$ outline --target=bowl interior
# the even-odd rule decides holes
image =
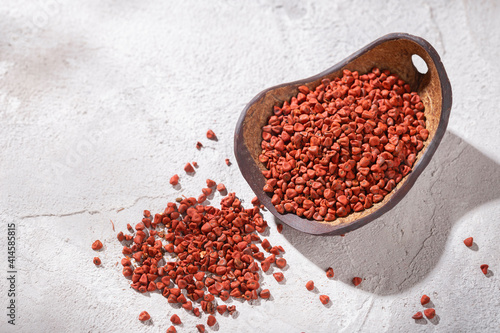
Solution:
[[[443,116],[443,79],[440,75],[441,69],[436,66],[440,64],[438,56],[429,44],[430,51],[415,40],[388,35],[374,42],[328,70],[307,79],[281,85],[265,90],[255,97],[247,106],[242,115],[235,137],[235,150],[240,167],[244,176],[263,204],[276,216],[284,222],[302,231],[318,234],[328,233],[333,234],[339,234],[352,230],[369,222],[394,206],[406,193],[428,162],[437,147],[446,127],[449,114]],[[333,79],[342,75],[342,70],[347,69],[363,74],[369,72],[374,66],[383,70],[387,69],[396,74],[410,85],[413,91],[417,91],[425,105],[426,127],[429,131],[429,136],[418,155],[412,171],[380,202],[375,204],[369,209],[352,213],[343,218],[338,218],[331,222],[319,222],[305,219],[293,214],[279,214],[271,203],[270,198],[262,189],[266,180],[260,172],[266,168],[257,160],[261,152],[262,128],[273,113],[273,106],[277,105],[281,106],[284,101],[288,101],[298,93],[298,86],[305,85],[312,89],[319,85],[324,78]],[[418,55],[424,60],[428,68],[427,73],[422,74],[417,70],[412,61],[412,55]],[[429,151],[432,142],[435,146]],[[450,106],[451,108],[451,89],[450,91]],[[437,134],[440,137],[434,140]],[[445,112],[450,112],[448,107]],[[381,208],[388,207],[385,211]],[[428,158],[424,159],[427,154]]]

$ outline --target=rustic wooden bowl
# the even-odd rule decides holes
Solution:
[[[378,39],[332,67],[321,73],[305,79],[272,87],[261,92],[250,101],[244,109],[238,121],[235,132],[234,145],[235,155],[242,174],[263,205],[280,220],[296,229],[311,234],[320,234],[339,235],[356,229],[376,219],[394,207],[408,192],[429,162],[437,148],[446,130],[452,103],[452,93],[450,83],[437,51],[424,39],[404,33],[392,33]],[[320,84],[323,78],[333,79],[342,75],[342,69],[357,71],[361,74],[369,71],[374,67],[378,67],[382,70],[387,69],[397,74],[411,86],[412,90],[418,92],[425,106],[426,126],[429,131],[429,136],[418,155],[412,170],[381,202],[375,204],[369,209],[354,213],[331,222],[320,222],[303,218],[292,213],[280,215],[271,203],[271,197],[262,190],[266,180],[261,172],[266,167],[257,159],[261,152],[262,128],[273,113],[273,106],[279,105],[297,94],[299,86],[304,85],[313,88]],[[425,62],[429,70],[424,75],[418,71],[412,61],[412,55],[419,55]]]

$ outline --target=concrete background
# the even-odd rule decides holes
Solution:
[[[141,295],[130,289],[117,264],[122,252],[115,236],[128,223],[138,223],[144,208],[156,213],[181,194],[198,196],[208,177],[223,183],[248,204],[253,195],[235,165],[225,166],[224,158],[233,160],[233,130],[244,104],[266,87],[307,77],[324,70],[380,36],[392,32],[407,32],[427,39],[439,51],[452,85],[454,98],[448,130],[436,154],[409,194],[389,213],[365,227],[341,237],[318,237],[302,234],[286,226],[278,235],[272,215],[264,213],[271,229],[268,240],[286,249],[286,282],[279,285],[268,271],[261,284],[271,290],[273,299],[245,305],[233,299],[240,313],[236,319],[217,315],[219,332],[498,332],[500,328],[500,242],[500,221],[499,76],[500,7],[497,1],[294,1],[110,1],[24,0],[0,4],[0,249],[1,332],[166,332],[171,314],[178,313],[184,323],[177,331],[193,333],[195,323],[206,323],[206,314],[200,320],[172,306],[159,294]],[[6,324],[7,223],[17,225],[17,326]],[[410,316],[423,309],[419,301],[423,293],[430,296],[437,313],[436,319],[416,322]],[[97,238],[106,244],[101,252],[102,268],[93,266],[91,244]],[[200,164],[194,177],[186,176],[181,167],[193,159]],[[150,325],[141,324],[136,317],[146,309],[154,319]],[[328,294],[333,302],[326,308],[318,301],[318,293]],[[178,172],[182,189],[171,188],[169,178]],[[317,292],[308,292],[303,285],[310,279],[315,280]],[[206,140],[206,129],[213,128],[220,141]],[[328,281],[323,272],[329,265],[335,269],[335,278]],[[466,249],[461,240],[473,235],[476,245]],[[358,288],[350,283],[354,275],[365,279]],[[491,267],[487,278],[478,267],[485,262]],[[197,140],[206,146],[200,151],[194,149]],[[218,206],[218,195],[210,201]]]

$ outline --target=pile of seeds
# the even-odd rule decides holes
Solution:
[[[117,235],[118,240],[124,243],[123,251],[124,257],[121,262],[123,266],[123,275],[131,279],[131,287],[142,293],[158,291],[172,303],[181,303],[183,308],[199,316],[201,311],[192,302],[199,302],[202,310],[213,315],[216,310],[221,314],[227,311],[231,314],[236,310],[235,306],[216,305],[215,296],[224,301],[231,297],[253,300],[260,298],[270,298],[269,289],[260,290],[260,270],[267,271],[273,263],[280,268],[286,267],[286,260],[280,256],[284,250],[280,245],[272,247],[266,239],[262,240],[256,232],[263,233],[267,227],[267,222],[263,220],[258,206],[248,209],[243,208],[241,203],[234,193],[230,193],[220,201],[221,208],[200,204],[206,199],[204,195],[197,199],[193,197],[181,199],[179,203],[169,202],[163,213],[152,216],[149,211],[144,211],[144,219],[133,228],[129,225],[129,229],[134,235],[124,235],[122,231]],[[212,315],[207,324],[212,327],[215,319]],[[258,241],[267,253],[261,252],[256,244]],[[215,182],[207,179],[207,186],[216,186]]]
[[[262,174],[268,179],[263,189],[272,196],[272,203],[280,214],[293,213],[309,219],[331,221],[371,207],[375,203],[382,201],[411,170],[417,156],[429,134],[425,123],[424,106],[418,94],[411,91],[410,86],[394,74],[374,68],[370,73],[361,75],[357,72],[343,70],[343,76],[332,81],[325,79],[312,91],[306,86],[300,86],[298,95],[281,106],[274,106],[274,114],[263,128],[260,160],[267,169]]]

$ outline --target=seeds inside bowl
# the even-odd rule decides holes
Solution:
[[[320,221],[333,221],[338,217],[344,217],[353,212],[360,212],[383,200],[412,169],[418,152],[423,148],[423,143],[429,136],[425,121],[424,106],[418,94],[411,91],[410,86],[395,74],[375,68],[370,72],[362,75],[355,71],[343,70],[343,76],[332,81],[324,79],[320,85],[311,90],[306,86],[299,86],[299,93],[281,106],[274,106],[274,113],[263,128],[260,161],[267,168],[262,173],[267,179],[263,190],[272,196],[271,202],[280,214],[293,213],[305,218]]]

